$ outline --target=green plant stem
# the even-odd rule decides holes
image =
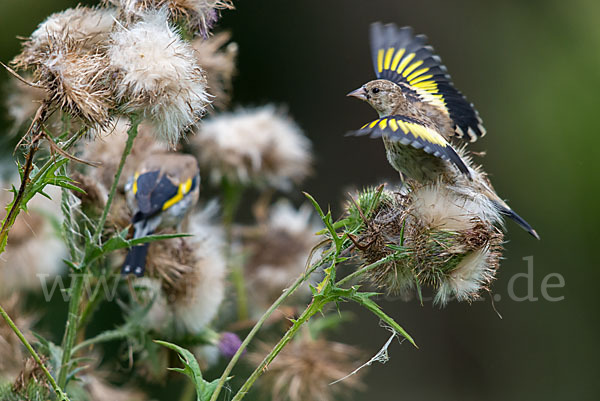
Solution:
[[[71,284],[71,294],[66,327],[62,345],[63,353],[58,379],[58,383],[61,388],[65,388],[73,349],[78,329],[79,311],[83,289],[84,276],[87,271],[87,267],[83,263],[75,275]],[[101,217],[95,229],[92,241],[95,243],[99,241],[109,212],[115,195],[125,162],[132,148],[134,139],[137,135],[140,118],[136,116],[132,116],[130,120],[131,125],[128,131],[128,138],[112,185],[109,194],[108,198]]]
[[[138,127],[141,120],[138,116],[134,115],[130,117],[130,127],[127,132],[128,134],[128,138],[124,149],[121,158],[117,171],[108,196],[107,201],[100,219],[96,227],[93,238],[93,242],[97,242],[99,240],[104,228],[105,223],[115,196],[116,192],[122,172],[124,166],[127,158],[130,153],[133,146],[134,139],[136,138],[138,131]]]
[[[69,150],[88,130],[86,127],[80,130],[65,142],[61,149],[65,151]],[[56,163],[56,158],[51,157],[40,169],[36,175],[32,178],[31,182],[34,183],[42,177],[48,169]]]
[[[226,259],[229,266],[230,276],[236,293],[238,320],[243,321],[248,319],[248,310],[245,280],[242,267],[239,262],[233,260],[232,246],[233,238],[233,222],[243,194],[243,187],[240,183],[232,182],[224,177],[222,181],[223,203],[223,223],[225,231],[226,243]]]
[[[10,317],[0,305],[0,314],[4,319],[23,344],[39,366],[42,370],[48,381],[56,394],[57,394],[58,400],[69,401],[65,393],[64,393],[38,355],[29,342],[18,328]]]
[[[248,392],[256,380],[262,375],[269,365],[281,351],[292,339],[299,329],[305,323],[315,314],[321,310],[328,301],[326,298],[319,301],[318,302],[314,297],[313,300],[297,320],[295,320],[293,324],[281,339],[270,352],[256,368],[240,389],[232,400],[233,401],[240,401]]]
[[[277,308],[305,281],[306,281],[313,272],[326,261],[322,259],[309,268],[306,272],[299,276],[293,284],[287,289],[281,295],[269,308],[261,317],[251,330],[244,340],[235,354],[232,358],[221,376],[210,401],[216,401],[225,382],[244,351],[264,323]]]
[[[58,378],[58,385],[63,389],[66,385],[67,378],[71,356],[71,351],[75,341],[77,332],[77,326],[79,305],[83,290],[84,275],[82,273],[73,275],[70,291],[71,291],[66,327],[62,345],[63,353]]]

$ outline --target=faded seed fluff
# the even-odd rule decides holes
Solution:
[[[197,134],[190,139],[201,166],[210,172],[211,179],[218,183],[224,177],[235,182],[247,184],[266,185],[283,190],[290,190],[293,184],[299,183],[310,173],[312,158],[310,141],[291,118],[278,111],[273,105],[254,109],[240,109],[231,113],[222,113],[203,122]]]
[[[322,239],[314,234],[323,228],[318,222],[311,205],[305,204],[298,209],[294,208],[288,201],[279,201],[271,207],[267,221],[259,226],[259,231],[246,236],[242,241],[247,257],[247,262],[244,269],[247,284],[249,288],[248,294],[253,300],[252,305],[259,308],[257,312],[261,314],[306,268],[307,259],[313,247]],[[304,285],[295,297],[305,301],[304,297],[308,296],[310,292],[308,285]]]
[[[97,125],[105,126],[109,120],[109,112],[113,105],[111,91],[108,84],[108,67],[106,58],[103,52],[102,42],[106,39],[114,21],[114,11],[80,7],[51,15],[45,22],[44,21],[24,44],[22,52],[11,62],[18,68],[32,70],[34,80],[45,89],[47,99],[75,117],[80,117],[89,125]]]
[[[361,389],[364,385],[360,380],[361,371],[334,385],[330,383],[345,376],[354,370],[361,353],[357,348],[343,343],[328,341],[324,339],[312,339],[308,333],[304,332],[286,346],[277,357],[268,367],[258,384],[264,395],[275,401],[304,401],[308,400],[321,401],[332,401],[344,394]],[[265,355],[273,348],[274,344],[259,343],[256,351],[249,353],[246,360],[255,366],[262,362]]]
[[[58,42],[74,43],[74,47],[82,51],[95,52],[100,45],[106,42],[115,22],[116,13],[114,9],[102,8],[90,8],[81,6],[50,15],[31,35],[29,39],[23,43],[23,51],[12,62],[20,68],[26,68],[44,58],[44,53],[51,52]]]
[[[209,101],[206,91],[206,79],[202,70],[196,61],[194,51],[190,44],[186,43],[170,25],[165,10],[145,12],[140,21],[129,27],[121,27],[111,35],[111,42],[107,52],[111,68],[115,78],[115,96],[125,112],[139,112],[151,119],[155,127],[157,136],[167,142],[174,148],[182,134],[197,122],[204,114]]]
[[[188,231],[194,237],[171,239],[152,243],[149,249],[147,261],[148,278],[138,279],[156,298],[147,316],[147,325],[160,332],[165,332],[174,328],[179,331],[196,334],[202,331],[215,317],[224,298],[226,269],[223,249],[224,243],[222,229],[209,222],[214,211],[211,207],[190,216]]]

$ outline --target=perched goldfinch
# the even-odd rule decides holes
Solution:
[[[198,202],[200,178],[197,161],[193,156],[182,154],[173,154],[165,153],[153,155],[141,165],[139,170],[128,182],[125,187],[127,202],[133,214],[132,221],[134,229],[134,238],[150,235],[159,228],[172,227],[179,225],[187,213]],[[144,273],[149,243],[132,247],[127,255],[121,271],[125,275],[132,273],[140,278]]]
[[[426,43],[426,37],[422,35],[414,36],[411,27],[398,28],[393,24],[373,23],[370,31],[373,62],[377,79],[369,82],[348,94],[367,102],[378,112],[379,118],[366,124],[352,135],[369,135],[374,138],[382,137],[390,164],[405,177],[427,184],[441,180],[463,187],[465,194],[477,191],[486,197],[490,207],[511,218],[537,238],[537,234],[526,221],[509,208],[507,204],[498,197],[488,181],[483,179],[472,182],[474,176],[479,177],[457,153],[450,142],[452,137],[473,142],[486,133],[475,107],[455,88],[441,60]]]

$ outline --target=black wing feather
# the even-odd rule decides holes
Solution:
[[[141,174],[137,179],[137,190],[135,196],[141,215],[145,217],[151,216],[161,211],[164,204],[166,202],[177,194],[178,188],[165,174],[161,175],[159,169]]]

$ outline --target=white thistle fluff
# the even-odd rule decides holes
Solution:
[[[168,142],[172,147],[176,144],[183,132],[192,127],[204,114],[209,101],[206,89],[206,79],[202,70],[196,61],[194,51],[190,44],[182,40],[178,33],[169,24],[166,10],[145,12],[141,20],[129,27],[120,27],[111,36],[111,41],[107,52],[111,69],[116,73],[115,94],[117,101],[121,103],[125,111],[143,113],[145,117],[151,118],[156,128],[157,136]]]
[[[210,219],[214,212],[214,208],[210,207],[190,217],[189,230],[194,236],[190,240],[197,259],[195,277],[194,289],[189,299],[184,298],[173,305],[177,320],[187,331],[196,333],[200,331],[214,319],[224,298],[225,292],[226,264],[224,256],[224,234],[221,228],[210,223]]]
[[[115,9],[109,8],[89,8],[80,6],[50,15],[31,35],[31,42],[36,44],[51,45],[51,40],[58,38],[66,39],[67,37],[75,41],[82,41],[84,45],[90,48],[106,40],[115,22],[116,13]]]
[[[208,170],[213,181],[218,182],[224,177],[230,180],[245,183],[266,184],[281,190],[289,190],[293,183],[299,183],[309,174],[312,160],[310,142],[295,122],[272,106],[253,109],[239,109],[232,113],[223,113],[206,120],[202,125],[197,135],[191,138],[191,142],[195,149],[201,166]]]
[[[487,287],[494,278],[497,265],[497,255],[487,247],[472,252],[465,257],[454,270],[445,276],[436,292],[434,303],[444,305],[454,297],[459,301],[470,301],[479,297],[479,293],[481,289]],[[491,263],[491,260],[496,260],[496,263]]]
[[[502,217],[487,197],[476,193],[471,187],[463,186],[449,186],[444,183],[435,183],[416,188],[409,195],[413,201],[412,205],[414,213],[427,227],[452,231],[464,230],[473,227],[475,217],[491,224],[502,222]]]
[[[287,201],[279,201],[272,206],[268,219],[261,228],[263,232],[256,238],[250,238],[246,243],[249,259],[245,271],[247,282],[250,289],[249,294],[254,304],[260,308],[267,307],[305,270],[308,257],[313,247],[318,244],[321,238],[314,234],[323,228],[315,217],[314,210],[310,204],[303,204],[298,210]],[[301,296],[309,294],[311,289],[305,284],[298,293]],[[312,256],[317,257],[318,253]]]
[[[185,239],[193,249],[193,256],[196,262],[192,267],[193,271],[182,278],[185,282],[178,284],[186,289],[185,296],[176,296],[172,300],[164,289],[160,280],[146,277],[137,280],[137,285],[146,289],[155,300],[146,318],[146,325],[159,332],[167,332],[174,329],[189,333],[199,333],[214,319],[224,298],[225,290],[226,263],[224,257],[223,248],[224,244],[223,233],[220,227],[212,225],[210,221],[214,209],[210,207],[191,216],[188,231],[195,236]]]

